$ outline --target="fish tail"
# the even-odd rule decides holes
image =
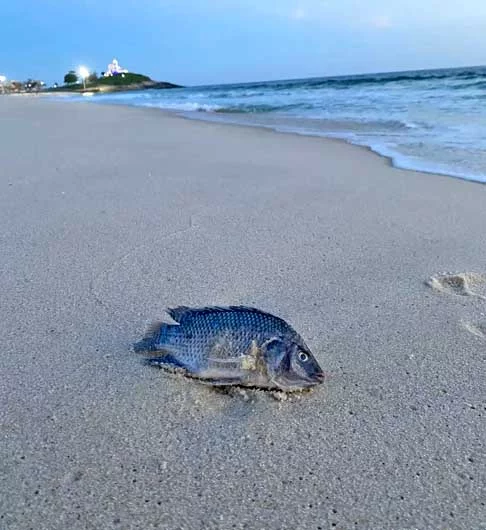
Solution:
[[[156,321],[149,326],[145,334],[141,340],[133,345],[133,348],[136,353],[140,353],[155,352],[161,349],[157,346],[162,343],[168,329],[171,325],[160,321]]]

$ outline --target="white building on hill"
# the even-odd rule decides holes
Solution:
[[[128,73],[128,69],[121,68],[116,58],[114,58],[112,62],[108,65],[107,70],[104,74],[104,77],[108,77],[121,74]]]

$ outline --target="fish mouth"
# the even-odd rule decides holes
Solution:
[[[296,377],[289,377],[287,373],[286,376],[281,376],[274,379],[273,382],[281,389],[285,391],[296,391],[301,390],[315,386],[322,383],[326,377],[324,372],[319,372],[311,376],[303,377],[302,376]]]
[[[312,386],[318,385],[323,383],[325,379],[325,374],[323,373],[318,373],[320,374],[315,374],[309,377],[302,381],[303,386],[309,387]]]
[[[323,383],[326,378],[326,376],[325,372],[321,371],[320,371],[301,379],[302,383],[302,385],[306,387],[313,386]]]

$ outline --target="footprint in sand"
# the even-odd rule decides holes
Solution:
[[[482,274],[467,272],[469,273],[460,273],[454,274],[446,273],[434,275],[428,280],[425,283],[434,290],[442,293],[466,297],[474,297],[482,300],[486,300],[486,275]],[[480,339],[486,340],[486,320],[471,321],[462,319],[461,324],[463,328]]]
[[[486,276],[481,274],[468,272],[466,273],[451,274],[447,273],[434,275],[425,283],[434,290],[444,293],[462,296],[468,296],[486,299],[486,296],[477,291],[485,290],[486,282]]]
[[[474,323],[465,321],[460,322],[464,328],[471,333],[476,336],[484,340],[486,340],[486,321],[478,322]]]

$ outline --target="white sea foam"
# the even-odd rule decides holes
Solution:
[[[209,104],[194,102],[166,103],[147,101],[148,102],[141,103],[140,106],[158,108],[169,110],[189,112],[215,112],[223,108],[219,105]]]

